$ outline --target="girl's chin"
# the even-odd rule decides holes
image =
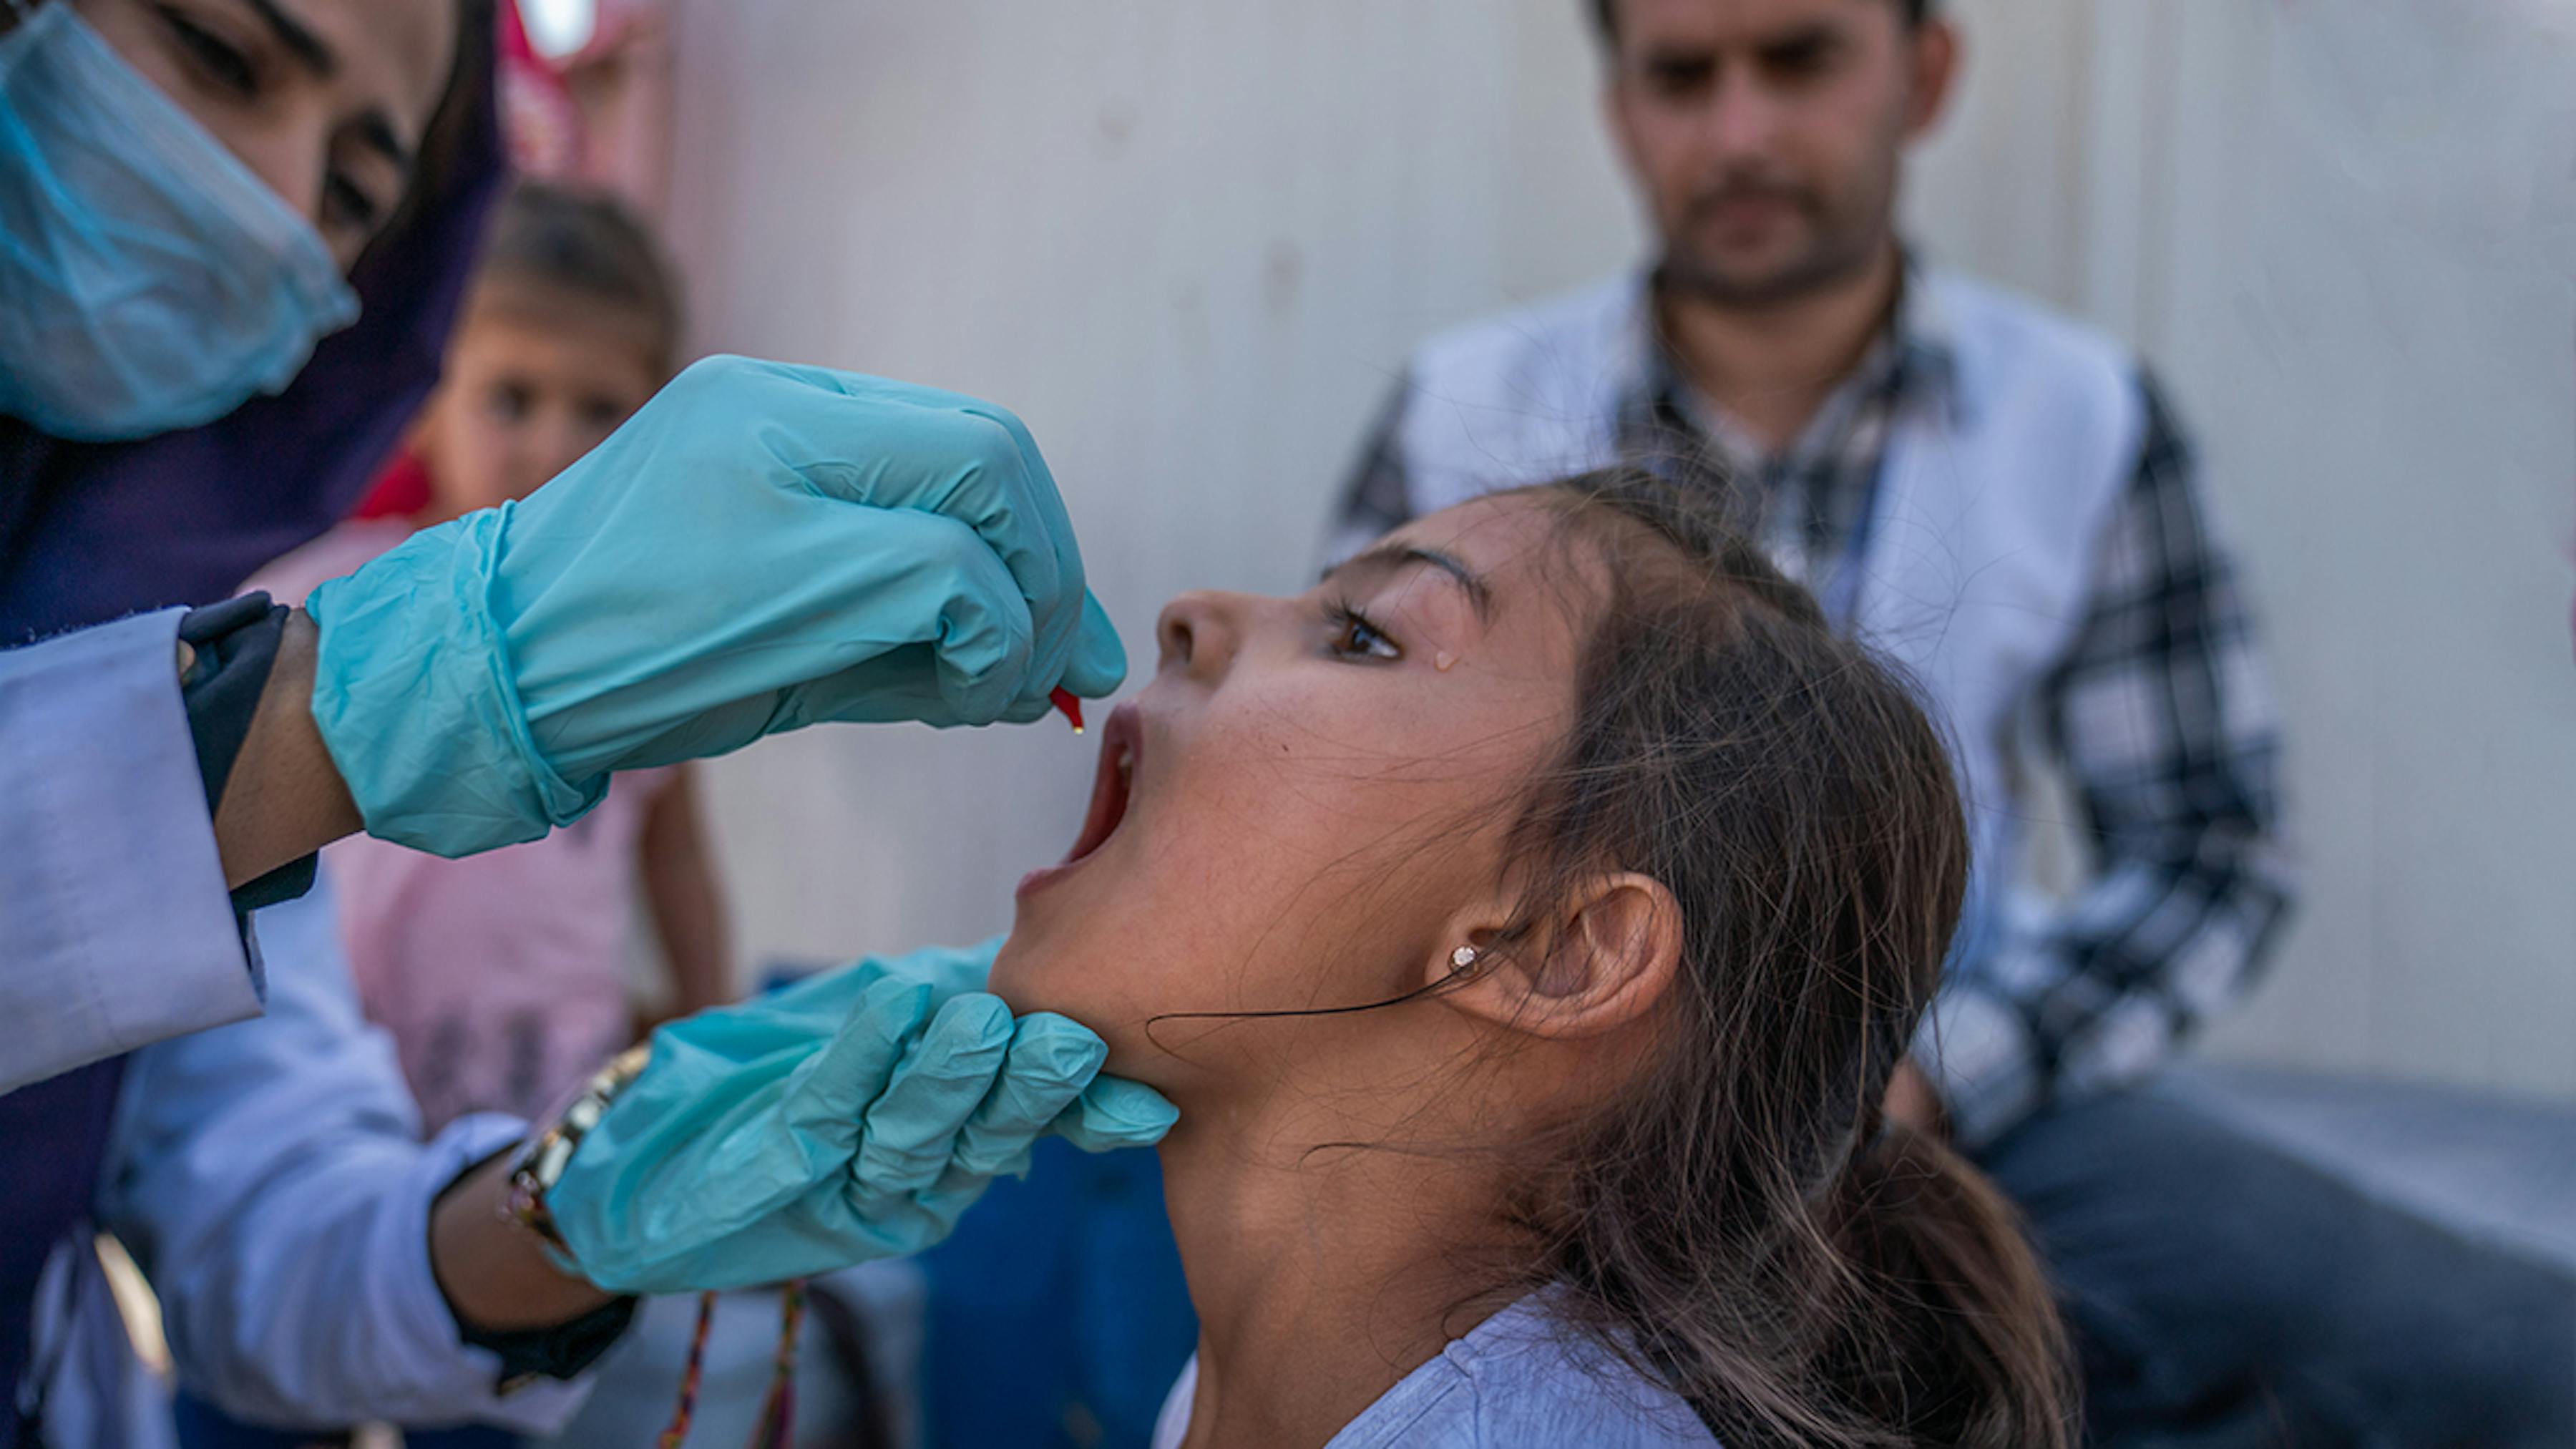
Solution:
[[[1024,925],[1015,928],[997,952],[986,988],[1007,1003],[1016,1015],[1046,1010],[1083,1022],[1083,994],[1079,989],[1079,972],[1067,970],[1068,957],[1059,949],[1047,946],[1043,932],[1031,930]]]
[[[988,975],[985,989],[1005,1000],[1017,1014],[1040,1008],[1024,1004],[1023,998],[1030,995],[1030,955],[1024,944],[1025,932],[1016,926],[998,949]]]

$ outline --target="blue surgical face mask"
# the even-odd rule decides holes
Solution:
[[[314,228],[74,14],[68,0],[50,0],[0,37],[0,412],[58,437],[93,440],[141,437],[206,423],[257,395],[278,392],[300,371],[319,339],[356,319],[358,300]]]

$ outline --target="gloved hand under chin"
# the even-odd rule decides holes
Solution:
[[[1178,1115],[1154,1090],[1097,1074],[1107,1048],[1090,1030],[1053,1013],[1014,1018],[1001,1000],[981,991],[999,939],[971,948],[931,948],[893,959],[870,959],[753,1001],[674,1022],[654,1032],[648,1064],[584,1138],[545,1202],[580,1274],[611,1291],[653,1293],[730,1288],[829,1271],[861,1260],[917,1252],[939,1241],[995,1177],[1025,1172],[1034,1140],[1051,1132],[1090,1152],[1158,1142]]]
[[[968,397],[825,369],[719,356],[693,365],[601,445],[527,499],[424,530],[356,572],[315,589],[305,607],[320,628],[312,716],[371,834],[450,857],[533,839],[596,805],[611,773],[728,752],[764,736],[819,722],[918,720],[940,726],[1040,719],[1053,686],[1096,697],[1115,690],[1126,664],[1114,630],[1086,589],[1082,561],[1056,486],[1024,427],[1007,410]]]

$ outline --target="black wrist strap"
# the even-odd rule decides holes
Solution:
[[[182,680],[182,695],[211,820],[218,809],[232,769],[247,738],[261,698],[277,660],[290,610],[274,604],[266,593],[255,592],[187,613],[180,622],[179,638],[196,652],[194,662]],[[316,858],[309,855],[242,885],[231,893],[236,912],[245,912],[302,896],[313,884]]]
[[[469,1321],[455,1306],[442,1281],[438,1287],[462,1343],[490,1351],[501,1360],[496,1390],[505,1395],[535,1378],[569,1379],[587,1368],[621,1336],[631,1321],[639,1301],[635,1296],[622,1296],[567,1322],[543,1328],[505,1331],[485,1329]],[[467,1166],[434,1198],[432,1207],[477,1171],[515,1149],[504,1149]]]
[[[568,1379],[588,1368],[625,1332],[637,1308],[637,1297],[621,1297],[566,1323],[547,1328],[504,1332],[484,1330],[458,1319],[461,1342],[493,1352],[501,1361],[498,1388],[503,1394],[535,1378]]]

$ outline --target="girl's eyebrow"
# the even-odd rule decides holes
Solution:
[[[1410,566],[1428,566],[1442,572],[1463,591],[1482,624],[1490,624],[1493,602],[1491,589],[1483,579],[1454,556],[1438,550],[1389,541],[1375,546],[1328,570],[1321,576],[1327,581],[1344,572],[1356,570],[1388,574]]]

